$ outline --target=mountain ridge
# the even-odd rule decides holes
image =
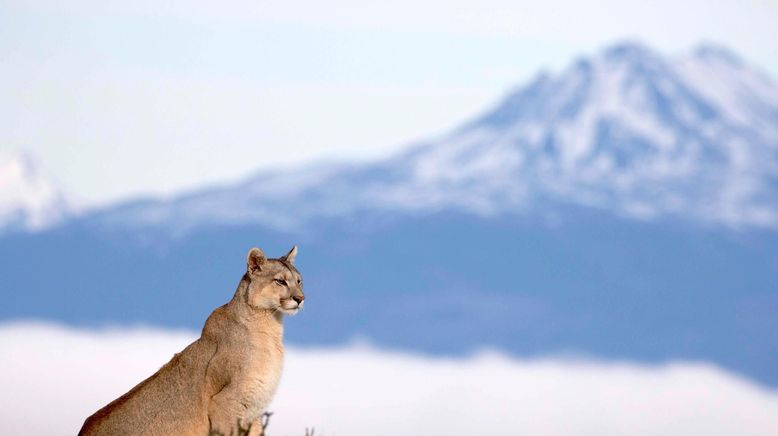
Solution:
[[[343,163],[294,167],[284,171],[260,171],[236,184],[188,192],[168,200],[136,200],[92,214],[87,220],[99,226],[175,225],[179,230],[203,224],[257,222],[283,229],[298,226],[318,217],[342,216],[371,210],[421,214],[445,210],[462,210],[479,215],[537,213],[537,204],[578,204],[638,219],[668,216],[721,226],[778,228],[778,87],[725,49],[708,44],[677,60],[669,60],[647,47],[633,42],[614,45],[594,56],[579,59],[558,75],[543,74],[508,95],[484,114],[438,138],[429,139],[381,161],[361,164]]]

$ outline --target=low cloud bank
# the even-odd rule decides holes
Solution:
[[[564,435],[655,435],[659,434],[752,435],[778,434],[778,391],[769,390],[710,365],[695,363],[677,363],[654,368],[635,364],[564,360],[521,360],[488,353],[465,359],[442,359],[382,351],[366,347],[353,346],[339,349],[288,349],[286,366],[279,392],[270,409],[275,412],[268,429],[270,436],[303,435],[305,427],[316,427],[316,435],[512,435],[523,434]],[[193,332],[143,329],[94,331],[70,329],[46,324],[19,323],[0,325],[0,435],[75,435],[85,417],[147,377],[196,337]]]

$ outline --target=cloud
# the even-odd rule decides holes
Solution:
[[[382,351],[361,345],[340,349],[287,349],[286,367],[279,392],[270,409],[275,412],[268,431],[272,436],[302,435],[304,428],[314,426],[321,435],[437,435],[470,434],[508,435],[525,434],[629,434],[633,435],[678,434],[778,434],[778,392],[756,385],[708,364],[682,362],[656,367],[625,363],[560,360],[518,360],[490,352],[466,359],[444,359]],[[144,329],[94,331],[70,329],[46,324],[17,323],[0,326],[0,430],[0,434],[74,434],[86,416],[148,376],[196,336],[191,332]]]

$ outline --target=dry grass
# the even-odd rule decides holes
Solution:
[[[223,433],[214,430],[210,431],[209,436],[248,436],[252,429],[251,423],[248,428],[244,428],[240,425],[240,421],[238,419],[237,426],[238,430],[237,433],[230,432],[230,434],[226,435]],[[269,436],[266,431],[269,424],[270,418],[274,412],[265,412],[262,416],[259,423],[261,425],[261,429],[258,436]],[[314,428],[309,428],[305,427],[305,436],[314,436]]]

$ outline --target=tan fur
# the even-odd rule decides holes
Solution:
[[[283,314],[294,314],[303,304],[302,280],[293,263],[297,250],[295,246],[287,255],[279,259],[266,259],[261,250],[254,248],[248,254],[247,270],[230,302],[214,310],[205,323],[201,337],[175,356],[156,373],[88,418],[78,435],[181,435],[238,434],[238,430],[247,431],[251,426],[251,435],[261,431],[260,417],[274,394],[280,378],[283,359]]]

